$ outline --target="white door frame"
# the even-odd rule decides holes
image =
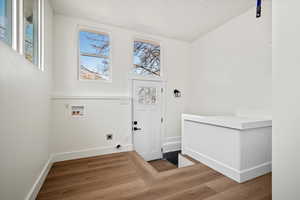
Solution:
[[[161,102],[162,100],[161,106],[162,106],[161,110],[163,121],[163,123],[161,123],[160,133],[161,135],[160,140],[160,144],[162,156],[163,156],[163,148],[165,132],[166,112],[166,89],[166,81],[159,79],[153,78],[155,79],[147,78],[132,78],[128,81],[130,82],[129,87],[131,102],[131,125],[132,127],[134,108],[134,104],[133,100],[134,96],[134,86],[133,88],[134,81],[143,81],[156,82],[160,82],[162,86],[163,91],[161,95]],[[132,134],[131,141],[133,145],[133,150],[135,150],[134,137],[134,132],[135,131],[131,130],[131,136]]]

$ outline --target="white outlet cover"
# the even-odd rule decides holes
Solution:
[[[70,105],[70,116],[74,118],[80,118],[85,117],[86,113],[86,106],[84,105]]]

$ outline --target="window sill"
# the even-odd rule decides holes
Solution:
[[[147,76],[143,76],[135,75],[131,74],[129,77],[129,80],[138,80],[153,81],[157,81],[164,82],[164,79],[161,77]]]

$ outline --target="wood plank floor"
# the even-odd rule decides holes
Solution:
[[[263,176],[243,184],[239,184],[200,163],[189,167],[159,172],[146,162],[135,152],[126,152],[95,157],[55,163],[51,169],[49,174],[37,197],[38,200],[136,200],[268,200],[272,199],[271,194],[271,174]]]
[[[177,166],[170,162],[166,160],[156,160],[154,161],[150,161],[149,164],[153,167],[159,172],[162,172],[175,169],[177,168]]]

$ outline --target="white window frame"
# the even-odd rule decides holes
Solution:
[[[19,10],[18,6],[19,0],[12,0],[12,48],[16,51],[18,51],[18,14]]]
[[[37,23],[38,29],[38,37],[37,35],[38,44],[37,49],[38,47],[37,54],[38,52],[37,60],[37,64],[31,63],[37,66],[39,70],[44,71],[44,22],[44,0],[36,0],[38,4],[38,25]],[[18,21],[19,22],[18,29],[19,29],[18,34],[19,34],[18,41],[18,52],[22,55],[24,55],[24,6],[24,0],[13,0],[19,2],[18,9],[19,14]]]
[[[10,12],[10,19],[11,17],[10,22],[11,22],[10,27],[10,44],[6,42],[1,40],[0,42],[2,42],[6,44],[6,45],[12,47],[13,49],[14,45],[15,40],[16,41],[14,37],[14,33],[15,33],[14,29],[15,23],[15,11],[14,7],[17,0],[12,0],[11,2],[10,9],[9,14]],[[7,7],[5,8],[6,12],[8,11]],[[7,2],[6,0],[6,4],[7,6]]]
[[[142,35],[137,35],[133,37],[131,41],[131,60],[130,75],[130,79],[136,80],[140,80],[159,81],[164,81],[164,59],[163,52],[164,54],[163,46],[163,42],[159,39]],[[133,55],[134,49],[134,42],[136,41],[143,41],[151,43],[159,44],[160,48],[160,76],[146,75],[141,75],[134,73],[134,68],[135,70],[134,63],[134,53]]]
[[[77,43],[77,80],[85,82],[97,82],[112,83],[113,77],[113,62],[112,58],[113,50],[113,43],[111,31],[100,28],[88,26],[81,25],[77,25],[76,33]],[[110,48],[109,55],[109,79],[107,80],[102,79],[98,80],[91,80],[81,79],[80,76],[80,32],[83,31],[99,34],[103,34],[108,35],[109,39],[109,44]]]
[[[44,42],[45,44],[44,38],[45,32],[44,28],[45,18],[45,0],[38,0],[38,42],[38,68],[42,71],[44,71],[45,70],[44,65]]]
[[[12,0],[12,11],[11,15],[12,19],[11,30],[12,28],[11,35],[11,48],[18,52],[20,54],[24,56],[24,27],[23,16],[24,0]],[[38,54],[38,58],[37,64],[34,64],[35,65],[42,71],[44,71],[44,17],[44,4],[45,6],[44,0],[37,0],[38,2],[38,51],[37,49]],[[27,61],[32,64],[30,61]]]
[[[11,45],[9,45],[11,48],[20,53],[19,47],[19,43],[20,37],[24,37],[22,36],[24,35],[20,34],[20,18],[21,12],[20,7],[22,6],[23,0],[12,0],[12,4],[11,17],[12,18],[11,21]]]

